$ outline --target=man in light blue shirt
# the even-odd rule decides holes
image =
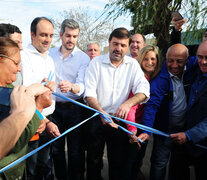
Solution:
[[[57,83],[56,91],[57,93],[70,98],[74,100],[80,101],[83,95],[85,87],[84,82],[85,70],[89,63],[90,59],[87,54],[82,51],[76,46],[78,39],[80,29],[78,23],[72,19],[65,19],[61,25],[60,36],[62,42],[61,46],[50,50],[50,54],[54,61],[55,66],[56,78],[56,85]],[[55,171],[55,175],[57,179],[68,179],[77,180],[81,179],[82,162],[83,158],[82,144],[82,132],[80,128],[76,129],[67,135],[68,157],[68,171],[66,170],[65,145],[65,138],[60,139],[53,143],[53,156]],[[61,133],[82,121],[81,108],[78,106],[59,98],[56,98],[56,108],[53,116],[58,127]]]

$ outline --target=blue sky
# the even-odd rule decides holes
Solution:
[[[3,23],[10,23],[18,26],[22,32],[23,38],[23,47],[27,46],[28,43],[30,43],[30,31],[29,33],[31,21],[36,17],[41,16],[45,16],[49,18],[54,18],[59,15],[58,14],[64,10],[67,10],[80,7],[90,9],[90,11],[98,17],[104,12],[104,6],[110,1],[108,0],[1,0],[0,3],[0,22]],[[115,26],[113,27],[123,26],[129,29],[130,31],[130,16],[123,16],[125,17],[121,17],[115,21]]]

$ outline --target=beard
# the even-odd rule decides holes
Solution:
[[[66,50],[71,51],[75,48],[75,44],[74,43],[70,43],[70,46],[68,46],[68,43],[64,43],[63,45]]]
[[[117,61],[117,62],[122,60],[124,56],[122,53],[116,50],[114,50],[111,54],[110,52],[110,56],[113,61]]]

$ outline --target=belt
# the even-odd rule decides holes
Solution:
[[[71,102],[56,102],[57,107],[58,106],[65,107],[73,105],[73,103]]]
[[[74,103],[70,102],[66,101],[68,102],[57,102],[56,100],[56,105],[59,106],[64,107],[68,106],[75,105]],[[84,104],[84,102],[82,98],[80,99],[74,100],[76,101]]]

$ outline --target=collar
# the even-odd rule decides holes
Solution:
[[[47,56],[49,52],[47,50],[44,55],[37,50],[32,44],[29,44],[27,47],[28,51],[30,51],[32,53],[40,55],[43,57],[46,55]]]
[[[179,80],[179,78],[168,71],[169,75],[170,73],[170,78],[177,77]],[[183,79],[184,72],[186,71],[186,67],[185,65],[181,79]]]
[[[207,78],[207,73],[202,73],[202,72],[199,67],[199,71],[197,73],[197,77],[203,78]]]
[[[71,57],[75,56],[75,55],[79,50],[79,49],[76,45],[73,50],[68,56],[68,57],[73,56]],[[61,50],[60,52],[62,45],[58,48],[57,49],[58,53],[61,55],[62,55]]]

